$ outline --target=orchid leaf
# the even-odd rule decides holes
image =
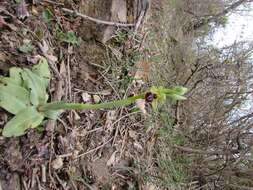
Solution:
[[[24,69],[24,72],[22,72],[22,77],[24,81],[24,86],[28,89],[30,90],[30,98],[31,102],[33,105],[37,105],[46,103],[48,99],[48,94],[47,96],[45,81],[39,76],[28,69]]]
[[[13,118],[6,124],[3,130],[2,135],[6,137],[13,137],[20,136],[25,134],[27,129],[32,128],[34,128],[41,124],[42,120],[43,122],[44,116],[40,113],[38,112],[35,106],[30,106],[32,107],[28,107],[22,110]]]
[[[12,67],[11,69],[10,67],[9,73],[10,77],[9,78],[17,85],[21,86],[22,84],[22,79],[21,77],[22,69],[17,67]]]
[[[29,96],[29,92],[24,88],[20,86],[14,84],[10,82],[6,82],[8,83],[0,84],[0,107],[4,108],[4,109],[13,114],[16,114],[21,110],[27,107],[30,103]]]
[[[47,118],[55,120],[57,119],[61,112],[62,111],[56,110],[48,110],[44,112],[43,112],[46,118]]]
[[[43,78],[41,79],[43,79],[45,83],[45,87],[47,88],[49,84],[51,76],[47,60],[45,58],[41,58],[39,61],[39,63],[33,66],[32,71],[32,72],[41,77]]]

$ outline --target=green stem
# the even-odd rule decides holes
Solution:
[[[81,110],[85,110],[98,109],[102,109],[119,107],[126,106],[131,104],[135,102],[135,100],[139,99],[143,99],[145,98],[145,94],[140,94],[142,95],[138,95],[130,97],[125,99],[102,103],[96,104],[89,104],[75,103],[57,102],[47,103],[39,107],[38,110],[42,112],[49,110],[63,110],[61,109],[68,110],[72,109]]]

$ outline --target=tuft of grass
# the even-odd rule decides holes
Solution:
[[[184,137],[180,134],[175,131],[173,127],[173,120],[168,112],[163,110],[158,114],[157,120],[159,120],[159,124],[160,128],[156,130],[157,137],[158,135],[157,141],[154,147],[154,154],[153,159],[154,161],[152,169],[151,175],[148,177],[152,179],[154,184],[155,184],[161,188],[176,189],[181,189],[183,185],[187,182],[188,176],[187,169],[191,163],[190,158],[183,154],[179,154],[174,150],[173,145],[184,145],[186,141]],[[156,128],[158,125],[158,123],[153,124]]]

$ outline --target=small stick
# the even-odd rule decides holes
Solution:
[[[34,168],[32,171],[32,177],[31,188],[34,188],[35,187],[36,179],[37,168]]]
[[[54,174],[57,180],[64,190],[68,190],[67,189],[65,185],[61,179],[59,177],[55,171]]]
[[[25,190],[28,190],[28,187],[26,183],[24,178],[22,178],[22,183]]]
[[[42,180],[43,183],[46,183],[46,166],[44,164],[42,165],[41,166]]]
[[[39,190],[42,190],[40,183],[39,177],[37,176],[36,175],[36,179],[38,187]]]
[[[113,137],[111,138],[107,141],[101,145],[84,153],[81,154],[76,157],[77,158],[84,156],[98,150],[103,147],[107,144],[112,140],[113,140]]]
[[[44,2],[53,4],[58,5],[65,5],[63,3],[59,3],[51,0],[43,0]]]
[[[129,24],[114,22],[101,20],[88,16],[72,10],[66,8],[62,8],[62,11],[72,14],[74,14],[85,19],[92,21],[99,24],[103,24],[112,26],[125,27],[131,27],[136,25],[134,24]]]
[[[139,16],[136,24],[134,30],[134,34],[136,34],[144,18],[145,14],[144,10],[143,12],[142,10]]]

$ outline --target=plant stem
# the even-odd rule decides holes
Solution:
[[[39,106],[38,110],[42,112],[49,110],[63,110],[61,109],[68,110],[72,109],[81,110],[102,109],[120,107],[129,105],[135,102],[135,100],[139,99],[143,99],[145,98],[145,94],[140,94],[142,95],[138,95],[130,97],[125,99],[112,101],[103,103],[93,104],[72,103],[61,102],[57,102],[47,103],[43,105]]]

